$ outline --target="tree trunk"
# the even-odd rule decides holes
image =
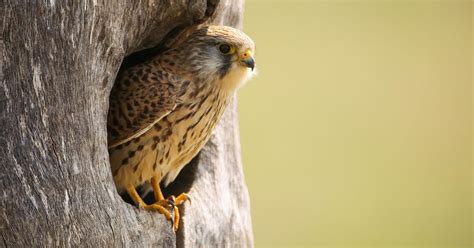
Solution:
[[[201,153],[165,192],[178,194],[180,190],[189,190],[193,202],[182,210],[182,225],[177,234],[173,233],[169,222],[159,213],[142,211],[123,201],[116,191],[111,175],[107,149],[106,119],[108,107],[108,97],[118,70],[124,57],[138,51],[158,45],[171,30],[205,20],[213,13],[213,22],[241,28],[243,1],[227,0],[203,0],[181,1],[177,0],[119,1],[30,1],[4,0],[1,5],[2,35],[0,42],[0,190],[1,196],[0,247],[58,247],[81,246],[104,247],[172,247],[253,246],[249,201],[241,166],[235,101],[230,106],[213,136]]]

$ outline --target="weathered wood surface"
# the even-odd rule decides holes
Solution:
[[[142,211],[124,202],[115,190],[109,167],[106,140],[106,115],[108,107],[108,97],[114,78],[124,56],[143,49],[155,46],[174,28],[203,20],[217,4],[214,22],[241,27],[243,1],[222,0],[164,1],[153,0],[143,1],[30,1],[4,0],[0,6],[2,33],[0,44],[0,232],[0,247],[76,247],[176,247],[250,247],[253,243],[248,196],[241,167],[235,101],[229,108],[215,133],[199,157],[168,191],[188,189],[193,200],[183,208],[183,226],[176,236],[162,215]]]

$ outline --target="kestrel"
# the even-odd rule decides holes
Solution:
[[[205,26],[196,29],[183,39],[176,42],[166,51],[151,59],[126,70],[119,75],[110,96],[110,108],[108,114],[108,139],[111,168],[114,181],[119,192],[126,191],[140,208],[147,210],[157,210],[173,223],[175,232],[179,226],[179,212],[177,207],[189,198],[185,193],[165,199],[160,188],[160,181],[166,186],[175,179],[181,170],[200,150],[209,138],[235,91],[253,75],[255,62],[253,56],[255,48],[254,42],[244,33],[234,28],[223,26]],[[151,183],[153,189],[156,203],[150,205],[146,204],[137,192],[135,188],[147,182]],[[169,209],[175,210],[173,219]]]

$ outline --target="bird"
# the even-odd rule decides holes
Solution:
[[[137,207],[146,210],[158,211],[171,221],[173,230],[178,231],[180,218],[178,207],[191,198],[185,191],[177,196],[171,196],[165,199],[160,187],[160,183],[166,186],[175,180],[180,171],[195,157],[207,141],[235,92],[255,74],[255,44],[250,37],[240,30],[231,27],[219,25],[203,25],[189,31],[160,54],[119,73],[110,94],[107,121],[108,148],[113,179],[119,193],[128,193]],[[146,184],[151,185],[156,203],[146,204],[137,191],[137,187]]]

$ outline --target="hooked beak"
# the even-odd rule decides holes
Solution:
[[[255,66],[255,62],[253,56],[252,57],[252,53],[249,49],[242,54],[240,56],[240,60],[245,66],[249,68],[253,71]]]

